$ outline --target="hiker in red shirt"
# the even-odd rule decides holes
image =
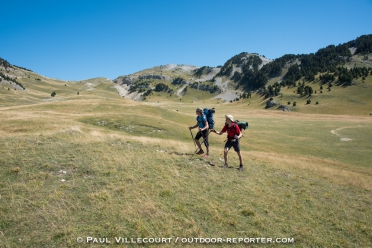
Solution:
[[[233,146],[239,157],[240,163],[239,170],[243,172],[243,165],[242,158],[240,150],[239,140],[242,136],[242,133],[238,125],[234,121],[233,116],[229,115],[225,115],[226,120],[226,124],[220,132],[214,130],[210,131],[213,132],[219,135],[221,135],[227,131],[228,136],[226,137],[228,138],[224,148],[224,159],[225,163],[224,167],[229,167],[228,164],[228,160],[227,156],[228,152],[232,146]]]

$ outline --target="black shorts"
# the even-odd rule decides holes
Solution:
[[[208,136],[209,132],[208,134],[208,129],[205,130],[201,132],[200,130],[197,134],[195,138],[197,140],[198,140],[202,137],[203,137],[205,146],[208,147],[209,147]]]
[[[228,140],[225,144],[225,148],[228,148],[230,150],[233,145],[234,149],[236,152],[240,152],[240,147],[239,140],[237,140],[234,142],[233,142],[230,140]]]

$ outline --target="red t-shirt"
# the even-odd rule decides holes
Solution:
[[[239,126],[235,123],[234,123],[230,126],[232,127],[228,127],[228,125],[226,124],[221,131],[223,133],[227,131],[228,135],[228,139],[233,139],[235,135],[239,135],[241,131],[240,130]]]

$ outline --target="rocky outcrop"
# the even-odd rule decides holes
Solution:
[[[278,103],[274,100],[269,100],[266,104],[266,108],[271,108],[278,105]]]
[[[130,85],[134,83],[134,80],[132,79],[128,76],[123,76],[125,77],[118,77],[118,78],[113,80],[114,83],[120,85],[127,84],[125,85]]]
[[[289,112],[291,110],[288,106],[284,105],[281,105],[277,108],[286,112]]]

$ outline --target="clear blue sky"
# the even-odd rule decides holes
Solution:
[[[31,1],[14,0],[10,1],[0,0],[1,13],[0,36],[0,57],[15,65],[27,68],[45,76],[67,80],[80,80],[98,77],[106,77],[112,79],[148,68],[170,63],[203,66],[215,66],[222,65],[233,56],[242,52],[257,53],[271,59],[278,58],[285,54],[307,54],[332,44],[336,45],[347,42],[365,34],[372,34],[372,0],[303,0],[204,0],[108,0],[104,1],[94,0],[35,0]]]

